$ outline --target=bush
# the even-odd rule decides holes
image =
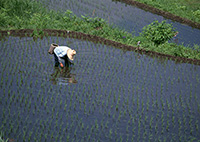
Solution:
[[[157,21],[155,21],[149,25],[144,27],[142,32],[142,36],[143,36],[148,40],[154,42],[154,44],[158,46],[159,45],[164,43],[169,40],[174,36],[176,32],[174,28],[173,28],[171,24],[167,24],[165,20],[160,23]]]

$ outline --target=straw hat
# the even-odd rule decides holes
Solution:
[[[74,60],[74,55],[76,55],[76,51],[71,49],[68,49],[67,51],[67,55],[70,60]]]

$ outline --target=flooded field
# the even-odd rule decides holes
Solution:
[[[6,138],[11,138],[17,141],[71,141],[101,141],[105,142],[116,141],[174,141],[198,141],[200,138],[200,124],[199,120],[200,116],[200,71],[200,67],[192,64],[179,63],[169,60],[155,58],[139,54],[132,51],[126,51],[102,44],[70,38],[54,37],[46,37],[35,41],[31,38],[8,37],[4,40],[0,41],[1,50],[0,55],[0,76],[1,80],[0,87],[0,126]],[[53,56],[49,55],[47,51],[51,43],[56,43],[69,46],[77,51],[73,67],[63,69],[54,67],[54,61]]]
[[[152,23],[155,19],[159,21],[167,20],[168,23],[172,23],[173,27],[175,27],[178,32],[179,30],[178,39],[178,44],[191,45],[197,44],[200,45],[200,39],[199,41],[200,34],[200,30],[198,29],[192,28],[189,26],[175,22],[171,20],[166,19],[163,17],[138,8],[137,7],[128,5],[121,2],[117,2],[114,0],[67,0],[69,1],[61,0],[42,0],[46,8],[53,9],[55,10],[64,12],[69,9],[73,11],[73,13],[79,16],[83,15],[87,15],[91,17],[95,17],[97,16],[103,18],[110,23],[113,24],[118,27],[134,34],[137,35],[141,32],[143,27]]]

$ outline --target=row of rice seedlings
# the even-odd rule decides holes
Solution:
[[[162,99],[161,100],[162,108],[164,105]],[[181,100],[181,102],[182,102],[182,101]],[[169,106],[169,105],[168,104],[168,106]]]
[[[125,103],[123,102],[124,98],[125,97],[121,97],[123,98],[119,97],[121,95],[118,95],[118,99],[119,98],[121,98],[119,102],[121,102],[120,106],[122,107],[119,107],[123,109],[119,109],[122,111],[118,112],[121,114],[119,115],[123,114],[126,114],[126,110],[125,112],[124,109]],[[143,110],[144,106],[144,102],[145,101],[141,100],[141,103],[139,103],[139,97],[138,97],[137,101],[138,100],[137,104],[138,104],[137,106],[139,107],[137,107],[138,109],[141,104],[141,110]],[[108,108],[108,103],[111,97],[111,95],[112,94],[108,93],[108,96],[106,92],[105,92],[108,98],[108,100],[105,100],[106,108]],[[101,97],[96,97],[97,99],[94,104],[97,109],[99,107],[95,104],[101,103],[99,102],[101,98]],[[138,85],[138,90],[144,90],[141,88],[145,88],[144,87],[143,85],[140,89],[139,87]],[[84,87],[85,89],[84,93],[85,91],[86,93],[90,91],[88,90],[86,90],[86,86]],[[123,90],[124,90],[122,85],[122,88],[120,92],[122,92],[122,94],[124,94]],[[107,109],[108,115],[110,114],[108,113],[112,111],[109,109]],[[81,104],[86,104],[86,103],[82,103],[82,102],[81,98],[78,99],[81,100]],[[106,86],[103,86],[99,88],[101,88],[101,89],[105,87]],[[163,99],[164,98],[161,98],[161,104]],[[72,103],[74,104],[75,107],[76,105],[76,103]],[[43,99],[42,99],[41,102],[45,100]],[[121,121],[121,116],[120,117],[119,121],[120,119]],[[142,120],[142,117],[139,118]],[[72,102],[72,98],[70,101]],[[73,97],[73,95],[70,96]],[[102,73],[104,72],[99,72]],[[92,93],[87,93],[90,94]],[[144,98],[142,97],[143,100]],[[25,86],[27,86],[26,84]],[[44,86],[43,84],[42,86]],[[138,92],[140,91],[136,91]],[[74,94],[73,92],[72,94]],[[72,112],[71,110],[70,112]],[[43,90],[44,92],[44,89]],[[86,102],[86,99],[85,100]],[[84,99],[83,101],[84,102]],[[62,106],[62,103],[61,104]],[[55,106],[56,108],[56,105]],[[164,127],[164,124],[163,125]]]
[[[98,100],[100,100],[99,98]],[[97,100],[97,102],[98,102],[98,101]]]
[[[24,94],[22,96],[21,102],[23,102]],[[25,100],[25,107],[28,101],[27,101],[27,99]],[[23,78],[24,78],[23,76],[21,76],[21,81],[22,81]],[[11,99],[15,97],[11,97]],[[20,87],[22,84],[20,84]],[[26,86],[28,86],[25,84]],[[12,96],[14,96],[13,94]],[[26,77],[25,77],[26,78]],[[21,82],[22,83],[22,82]],[[11,101],[10,102],[11,102]],[[30,103],[29,104],[30,104]]]

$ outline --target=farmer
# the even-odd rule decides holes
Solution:
[[[76,55],[76,51],[66,46],[60,46],[56,44],[52,43],[50,48],[51,50],[52,50],[51,53],[50,52],[50,51],[48,52],[51,54],[55,54],[54,55],[55,65],[55,67],[58,67],[60,64],[60,67],[69,67],[72,63],[73,65],[72,61],[74,60],[74,56]],[[51,47],[53,48],[51,49]]]

